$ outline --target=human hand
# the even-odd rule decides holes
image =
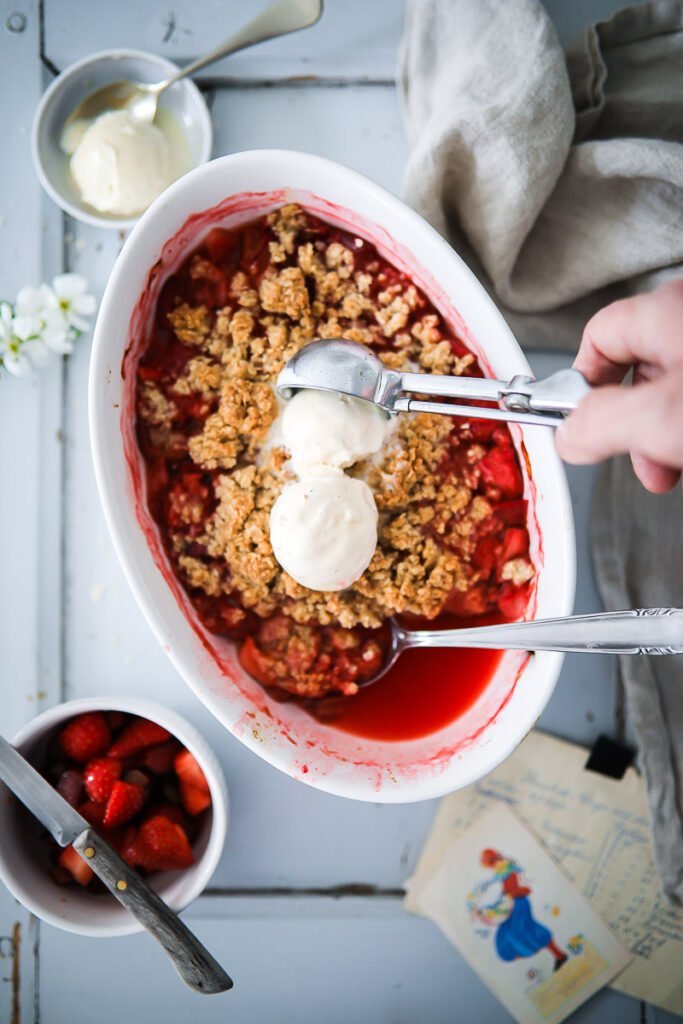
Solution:
[[[556,431],[556,446],[561,457],[571,464],[590,464],[617,454],[629,452],[635,473],[646,488],[655,493],[667,492],[678,482],[683,466],[683,278],[667,284],[653,292],[618,301],[599,311],[587,324],[574,365],[595,388]],[[618,386],[632,367],[633,387]]]

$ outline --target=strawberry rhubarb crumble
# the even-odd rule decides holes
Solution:
[[[280,406],[273,385],[285,362],[312,339],[342,337],[371,347],[390,368],[481,377],[476,359],[411,280],[382,257],[371,243],[325,222],[292,204],[234,230],[212,229],[164,286],[157,305],[154,326],[137,369],[137,437],[146,465],[147,498],[171,564],[206,630],[237,640],[243,667],[264,685],[311,698],[333,691],[350,695],[382,665],[388,639],[387,619],[392,616],[432,618],[447,612],[460,618],[493,614],[514,620],[524,613],[534,572],[530,558],[522,475],[506,424],[428,414],[400,415],[379,452],[346,468],[346,473],[370,486],[378,512],[378,543],[366,571],[346,589],[325,592],[306,588],[294,580],[276,561],[270,541],[270,511],[285,487],[296,479],[288,453],[279,436]]]

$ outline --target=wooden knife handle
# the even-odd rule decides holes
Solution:
[[[113,895],[144,927],[160,943],[180,976],[187,985],[199,992],[208,994],[226,991],[233,987],[232,980],[196,937],[167,905],[94,829],[88,827],[74,840],[73,846]]]

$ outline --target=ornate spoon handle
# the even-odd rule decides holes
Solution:
[[[397,632],[400,647],[475,647],[499,649],[540,650],[571,652],[656,655],[683,654],[683,608],[647,608],[546,619],[466,629],[410,632],[399,628]]]

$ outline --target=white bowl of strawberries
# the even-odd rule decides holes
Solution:
[[[132,696],[79,699],[53,707],[31,721],[14,737],[13,744],[83,816],[136,868],[174,911],[182,910],[203,891],[217,866],[224,845],[228,814],[227,786],[219,763],[203,737],[183,718],[162,706]],[[13,895],[37,917],[66,930],[92,936],[114,936],[142,931],[142,927],[100,884],[85,861],[71,846],[62,850],[15,797],[0,782],[0,876]]]

